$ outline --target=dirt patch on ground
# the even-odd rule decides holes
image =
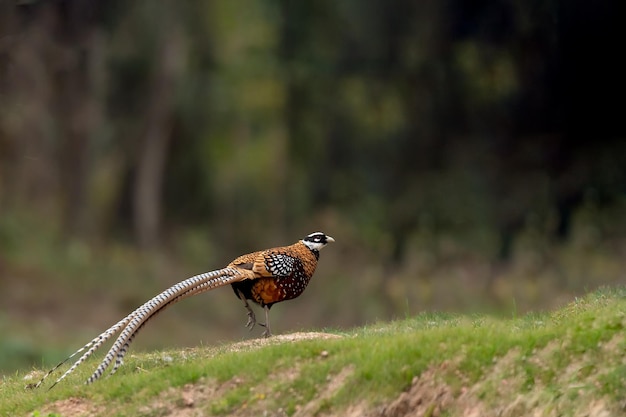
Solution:
[[[337,375],[330,377],[328,384],[319,391],[317,397],[299,409],[294,415],[294,417],[304,417],[314,415],[318,412],[320,408],[324,403],[335,395],[345,384],[354,371],[354,367],[346,367],[340,371]]]
[[[440,366],[435,368],[430,368],[420,375],[413,378],[412,383],[409,389],[401,394],[394,400],[386,406],[381,407],[375,415],[382,417],[412,417],[431,416],[435,417],[441,415],[442,411],[447,409],[454,400],[451,388],[447,385],[439,381],[437,376],[442,369],[448,366],[445,363]]]
[[[40,414],[45,416],[49,414],[58,414],[64,417],[88,417],[100,414],[104,411],[104,407],[94,405],[92,402],[85,399],[71,397],[67,399],[57,401],[42,408]]]
[[[240,379],[233,379],[221,385],[215,381],[202,378],[195,384],[187,384],[179,388],[170,388],[164,391],[148,404],[138,410],[140,415],[152,415],[178,417],[199,417],[207,414],[203,406],[241,383]]]
[[[298,332],[295,333],[273,336],[269,338],[262,338],[246,340],[236,343],[228,345],[227,351],[231,352],[235,352],[253,349],[271,345],[306,340],[321,340],[342,338],[342,335],[320,332]]]

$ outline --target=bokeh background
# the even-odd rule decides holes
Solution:
[[[315,280],[298,300],[278,305],[272,311],[274,331],[280,333],[304,329],[343,328],[433,311],[511,315],[553,308],[599,286],[626,284],[626,159],[623,2],[566,0],[446,0],[240,1],[4,0],[0,2],[0,373],[49,364],[62,358],[158,292],[191,275],[218,268],[244,252],[291,243],[311,232],[322,229],[337,241],[323,252]],[[245,311],[228,287],[178,304],[148,326],[136,343],[138,349],[213,344],[255,336],[244,329]]]

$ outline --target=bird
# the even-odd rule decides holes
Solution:
[[[322,232],[313,232],[292,245],[267,249],[239,256],[224,268],[199,274],[186,279],[170,287],[141,305],[131,313],[103,332],[47,372],[32,388],[37,388],[43,384],[44,380],[60,367],[80,354],[83,354],[48,388],[51,389],[69,375],[115,334],[119,335],[101,362],[85,383],[89,384],[99,379],[115,359],[115,363],[109,374],[114,374],[122,364],[131,343],[147,322],[172,305],[186,298],[218,288],[230,285],[238,298],[243,301],[248,320],[245,325],[250,331],[257,325],[264,327],[263,337],[271,337],[269,313],[271,307],[277,303],[296,298],[305,290],[315,271],[319,257],[320,250],[336,240]],[[265,310],[265,323],[258,323],[248,300],[259,305]]]

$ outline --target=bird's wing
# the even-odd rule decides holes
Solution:
[[[301,265],[301,261],[298,258],[283,252],[268,252],[254,264],[253,271],[263,277],[272,277],[277,278],[289,276]]]
[[[294,254],[290,254],[287,248],[276,248],[267,250],[256,252],[238,257],[229,264],[227,268],[235,268],[253,271],[254,275],[243,279],[274,278],[278,278],[291,275],[301,262]]]

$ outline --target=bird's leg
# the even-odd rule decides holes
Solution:
[[[254,327],[257,324],[261,326],[265,326],[265,324],[259,323],[256,320],[255,314],[251,307],[249,305],[247,300],[241,291],[238,290],[238,294],[240,299],[244,302],[245,309],[246,307],[248,320],[244,327],[248,328],[250,332]]]
[[[263,333],[262,334],[263,337],[267,337],[266,338],[271,336],[270,322],[269,319],[269,306],[265,305],[264,307],[266,319],[266,321],[264,325],[265,329]]]

